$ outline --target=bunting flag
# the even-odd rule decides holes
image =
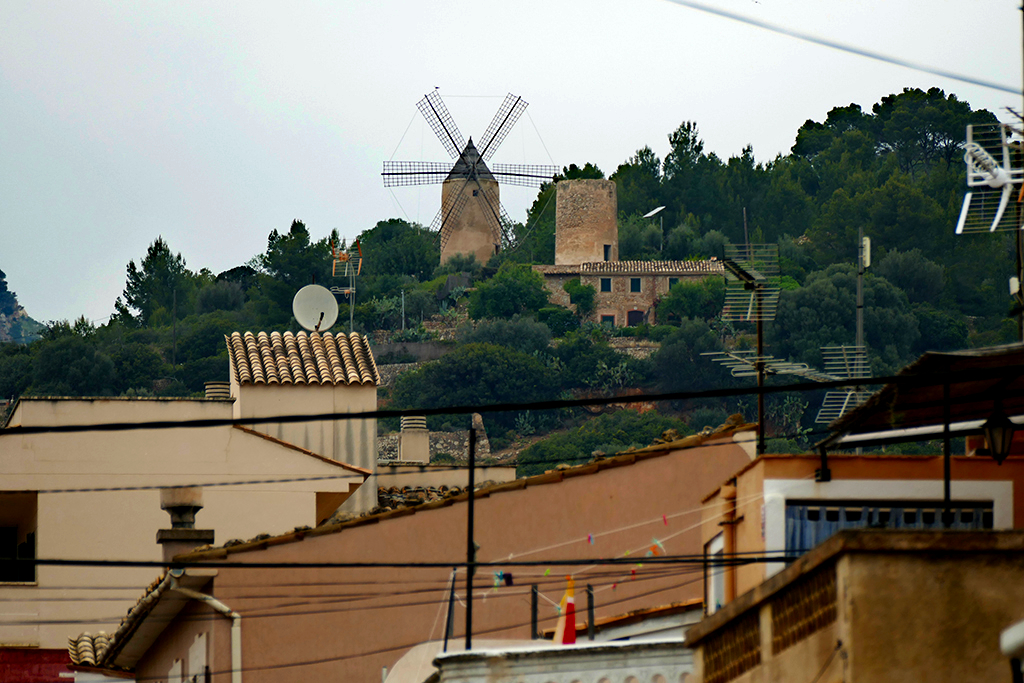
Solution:
[[[576,640],[575,607],[574,602],[574,581],[571,576],[567,576],[567,589],[560,603],[560,616],[557,623],[553,640],[554,644],[574,644]]]

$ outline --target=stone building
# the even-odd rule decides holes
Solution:
[[[532,268],[543,276],[553,303],[571,309],[569,296],[563,288],[566,283],[575,279],[594,288],[596,308],[590,320],[611,326],[634,326],[641,323],[656,324],[656,305],[675,284],[682,282],[698,282],[712,276],[724,275],[724,270],[718,259],[687,261],[619,261],[616,188],[612,180],[563,180],[556,185],[555,265],[537,265]]]

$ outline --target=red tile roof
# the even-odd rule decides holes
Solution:
[[[380,377],[367,338],[357,333],[345,334],[293,332],[275,332],[269,333],[236,332],[225,338],[229,354],[231,373],[240,384],[290,384],[375,385],[380,384]]]

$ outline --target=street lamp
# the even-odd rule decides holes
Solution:
[[[667,207],[663,206],[660,206],[643,215],[642,218],[649,218],[653,217],[663,211]],[[660,251],[663,251],[664,234],[663,227],[663,216],[659,217],[659,221],[661,234],[661,246]]]
[[[1006,416],[1002,409],[1001,402],[997,402],[994,411],[987,421],[983,424],[982,429],[987,442],[990,455],[1000,466],[1008,455],[1010,450],[1016,425]]]

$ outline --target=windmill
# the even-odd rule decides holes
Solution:
[[[508,227],[512,222],[500,204],[499,183],[539,188],[543,182],[550,182],[558,170],[556,166],[495,164],[488,166],[490,160],[528,105],[521,97],[508,93],[477,145],[470,139],[466,142],[437,91],[427,93],[416,106],[455,162],[384,161],[382,174],[385,187],[420,185],[442,183],[442,207],[430,225],[439,238],[442,264],[457,253],[474,254],[483,264],[504,245],[510,244],[512,240]]]

